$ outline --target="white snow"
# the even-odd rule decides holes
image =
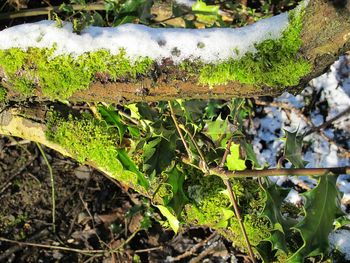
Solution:
[[[330,244],[332,248],[337,250],[343,254],[345,258],[345,260],[350,260],[350,231],[345,229],[343,230],[337,230],[333,232],[329,235],[329,238]]]
[[[254,45],[268,39],[277,39],[288,25],[288,13],[261,20],[251,25],[237,29],[225,28],[197,29],[177,29],[151,28],[143,25],[133,24],[126,24],[114,28],[88,27],[79,34],[73,33],[72,23],[67,23],[61,28],[57,27],[54,21],[43,21],[15,26],[0,31],[0,49],[6,49],[17,47],[25,50],[30,47],[45,48],[56,46],[55,55],[68,54],[75,56],[88,52],[104,49],[108,50],[113,54],[119,53],[121,48],[125,50],[130,59],[147,56],[160,62],[164,58],[170,58],[177,63],[187,59],[193,60],[199,59],[205,62],[216,62],[230,58],[239,58],[249,51],[256,52]]]
[[[194,3],[195,5],[196,1],[197,0],[176,0],[176,2],[177,4],[185,6],[191,8]]]
[[[320,94],[320,98],[315,102],[315,106],[309,114],[313,124],[317,126],[332,118],[350,106],[350,58],[341,57],[331,68],[329,72],[313,80],[307,88],[300,94],[295,96],[286,92],[274,100],[274,102],[284,103],[300,110],[305,106],[309,105],[313,92]],[[278,159],[282,154],[283,142],[279,140],[283,135],[283,129],[287,129],[290,131],[298,130],[302,132],[307,130],[307,125],[303,119],[298,115],[276,107],[264,107],[262,111],[265,116],[261,119],[258,115],[254,120],[254,126],[249,132],[255,137],[252,143],[260,164],[268,163],[270,167],[276,167]],[[331,144],[317,133],[313,133],[303,139],[309,145],[303,154],[304,160],[308,161],[307,167],[329,167],[346,166],[350,165],[350,160],[340,156],[337,145]],[[341,229],[332,232],[329,236],[330,245],[334,249],[336,249],[343,254],[346,260],[350,261],[350,230]],[[350,146],[350,140],[345,138],[350,138],[350,113],[334,122],[332,126],[322,130],[330,138],[335,138],[336,132],[341,134],[348,142],[348,146]],[[279,185],[283,185],[286,181],[290,181],[294,184],[302,187],[311,188],[315,187],[317,181],[315,178],[304,176],[295,177],[281,176],[269,177],[274,182]],[[337,179],[336,185],[343,194],[341,201],[341,207],[344,211],[349,211],[350,199],[350,175],[340,175]],[[285,201],[298,205],[303,201],[303,197],[299,195],[297,191],[291,189]],[[291,164],[287,163],[284,167],[288,168]]]
[[[296,205],[299,206],[304,202],[304,200],[300,194],[296,191],[293,189],[292,188],[285,199],[285,201]]]

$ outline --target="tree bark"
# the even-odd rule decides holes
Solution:
[[[210,87],[198,84],[198,78],[195,76],[184,78],[182,73],[174,66],[162,68],[156,72],[155,76],[145,76],[138,80],[130,82],[104,82],[96,81],[90,85],[88,89],[77,92],[68,99],[71,101],[87,101],[92,102],[99,101],[119,103],[127,103],[141,101],[154,101],[180,99],[227,99],[235,97],[239,97],[274,96],[286,91],[294,92],[299,91],[312,79],[324,73],[337,58],[350,50],[350,3],[347,1],[336,1],[312,0],[306,8],[301,36],[302,44],[298,56],[304,57],[312,66],[311,72],[305,76],[301,78],[298,85],[286,87],[274,87],[243,84],[236,81],[232,81],[225,85],[218,85]],[[2,79],[1,83],[8,91],[8,100],[20,100],[19,94],[13,91],[9,85]],[[48,100],[38,91],[35,95],[38,100]],[[2,76],[0,68],[0,78]]]

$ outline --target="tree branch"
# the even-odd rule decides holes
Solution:
[[[69,101],[105,102],[124,103],[142,101],[165,101],[177,99],[207,99],[211,98],[222,99],[228,99],[234,97],[253,97],[269,95],[274,96],[286,91],[299,91],[312,79],[324,73],[331,64],[341,55],[350,49],[350,29],[349,2],[343,7],[335,7],[329,1],[319,0],[312,0],[306,7],[302,25],[301,38],[302,42],[299,53],[292,55],[296,58],[305,58],[311,67],[311,72],[301,77],[297,85],[288,86],[259,83],[247,84],[252,82],[229,81],[225,84],[218,85],[200,84],[199,75],[195,68],[199,65],[193,65],[194,73],[190,73],[187,69],[179,69],[179,66],[165,62],[153,67],[149,73],[139,75],[135,78],[125,80],[121,79],[116,81],[107,80],[100,76],[92,80],[90,84],[82,88],[69,97]],[[28,97],[13,89],[13,84],[8,82],[4,70],[0,68],[1,85],[7,89],[7,100],[22,100]],[[34,94],[37,100],[46,100],[51,98],[43,94],[40,83],[38,84],[34,81]],[[20,71],[19,77],[27,73]],[[27,74],[32,77],[33,72]]]

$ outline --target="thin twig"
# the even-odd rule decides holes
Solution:
[[[5,251],[0,255],[0,262],[5,262],[4,260],[9,257],[14,253],[21,250],[22,249],[22,245],[18,244],[11,247]],[[49,235],[49,231],[47,229],[43,229],[43,230],[35,234],[29,238],[29,241],[33,240],[37,240],[40,239],[45,238]]]
[[[103,250],[85,250],[72,248],[59,246],[51,245],[40,244],[36,243],[26,242],[22,242],[14,240],[12,240],[2,237],[0,237],[0,241],[16,244],[20,246],[28,246],[37,247],[45,249],[54,249],[58,250],[67,251],[84,254],[91,254],[89,255],[96,254],[103,254],[107,251]]]
[[[44,160],[48,168],[50,176],[51,187],[51,191],[52,209],[52,221],[53,233],[56,233],[56,218],[55,216],[56,212],[56,207],[55,190],[54,177],[53,173],[52,168],[48,160],[46,155],[41,146],[37,141],[36,144],[43,157]]]
[[[287,176],[285,175],[294,176],[322,176],[330,173],[334,175],[346,174],[350,174],[350,165],[345,167],[339,167],[317,168],[303,168],[293,169],[283,168],[269,169],[259,170],[255,170],[233,171],[235,172],[225,170],[220,168],[211,168],[210,171],[211,174],[219,176],[223,178],[240,178],[257,177],[280,176]]]
[[[174,123],[179,134],[183,144],[185,148],[189,158],[192,160],[192,155],[190,150],[180,128],[175,115],[174,112],[172,105],[170,101],[168,101],[168,103],[172,119],[173,119]]]
[[[222,168],[224,167],[227,157],[230,151],[231,143],[232,145],[232,139],[233,141],[232,136],[227,143],[225,151],[220,164],[219,167]]]
[[[232,186],[230,182],[228,177],[222,177],[228,191],[230,200],[233,206],[235,214],[237,219],[247,247],[249,254],[250,257],[253,263],[257,262],[255,258],[254,253],[249,240],[241,215],[238,205],[236,196],[232,188]],[[223,168],[230,150],[230,149],[232,142],[232,137],[231,137],[227,144],[223,157],[218,169],[223,171],[222,167]]]
[[[216,236],[217,236],[217,232],[213,232],[212,234],[205,239],[204,239],[200,242],[193,246],[188,250],[181,254],[175,257],[170,259],[171,262],[179,261],[185,258],[193,255],[197,250],[198,249],[206,244],[212,239]]]
[[[137,254],[138,253],[144,253],[157,250],[162,250],[163,248],[163,246],[157,246],[159,247],[155,247],[144,249],[135,250],[134,252]]]
[[[350,113],[350,107],[347,108],[347,109],[341,112],[332,118],[320,125],[316,127],[311,128],[310,130],[305,133],[305,137],[306,136],[314,132],[318,132],[322,129],[326,128],[327,127],[340,118],[349,113]]]
[[[180,124],[179,123],[179,127],[186,132],[188,136],[189,136],[191,141],[195,147],[197,151],[200,156],[202,162],[204,166],[205,172],[206,170],[205,174],[208,174],[209,170],[209,166],[207,162],[203,153],[199,147],[193,136],[190,132],[184,125]]]
[[[227,188],[229,195],[229,197],[233,206],[235,214],[237,219],[242,233],[245,240],[246,245],[251,259],[253,263],[257,263],[256,259],[255,258],[254,253],[251,246],[246,230],[243,223],[243,219],[242,219],[235,195],[233,191],[232,186],[228,178],[227,178],[223,180]]]
[[[43,7],[39,8],[22,10],[18,11],[4,13],[0,14],[0,20],[14,19],[17,18],[28,17],[44,15],[48,15],[53,12],[59,13],[64,11],[60,9],[60,6],[50,6],[48,7]],[[101,11],[105,10],[105,5],[103,4],[92,4],[82,5],[76,4],[78,5],[71,5],[73,11],[96,11],[100,10]]]

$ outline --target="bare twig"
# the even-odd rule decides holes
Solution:
[[[173,110],[172,104],[169,100],[168,103],[172,119],[173,119],[174,123],[179,134],[183,144],[185,148],[189,158],[192,160],[192,155],[190,150],[180,128]]]
[[[255,263],[257,262],[255,258],[254,253],[247,234],[240,211],[238,205],[236,196],[232,188],[231,182],[230,181],[228,177],[224,176],[220,176],[223,180],[226,186],[232,206],[233,206],[236,217],[238,222],[245,241],[251,261]],[[224,165],[228,156],[232,142],[232,138],[230,138],[230,139],[227,143],[225,151],[219,167],[215,168],[218,170],[223,170]],[[233,174],[236,172],[232,172]]]
[[[232,142],[232,136],[227,143],[225,151],[220,164],[219,167],[222,168],[224,167],[227,157],[230,151],[230,149]]]
[[[51,191],[52,209],[52,221],[53,233],[56,233],[56,218],[55,216],[56,212],[55,189],[54,178],[52,168],[47,158],[47,157],[40,144],[36,142],[36,144],[48,168],[50,176],[51,187]]]
[[[334,122],[347,114],[349,114],[350,112],[350,107],[347,108],[347,109],[341,112],[337,115],[320,125],[316,127],[311,128],[310,130],[305,133],[305,137],[306,136],[314,132],[319,132],[320,130],[325,128],[332,124]]]
[[[198,249],[207,243],[216,236],[217,236],[217,232],[213,232],[210,236],[205,239],[204,239],[200,242],[195,245],[188,250],[181,254],[175,257],[170,259],[171,262],[179,261],[194,254],[197,250]]]
[[[159,247],[155,247],[144,249],[135,250],[134,252],[137,253],[144,253],[157,250],[162,250],[163,248],[163,246],[157,246]]]
[[[59,6],[51,6],[47,7],[43,7],[39,8],[22,10],[13,12],[9,12],[0,14],[0,20],[14,19],[17,18],[28,17],[44,15],[48,15],[53,12],[57,13],[62,12],[62,11]],[[80,5],[76,4],[78,5],[72,5],[73,10],[76,11],[95,11],[99,10],[101,11],[105,10],[105,5],[103,4],[94,4]]]
[[[94,254],[103,254],[107,251],[103,250],[86,250],[78,249],[67,247],[51,245],[40,244],[36,243],[28,242],[22,242],[5,238],[4,237],[0,237],[0,241],[16,244],[20,246],[26,246],[37,247],[45,249],[54,249],[58,250],[67,251],[78,253],[91,255]]]
[[[0,255],[0,262],[4,262],[5,259],[9,257],[14,253],[21,250],[22,249],[22,245],[20,244],[18,244],[11,247],[5,251]],[[44,238],[48,236],[49,235],[49,231],[46,229],[43,230],[37,233],[29,238],[30,242],[32,240],[36,240]],[[7,242],[9,242],[8,240]]]
[[[211,168],[210,170],[211,174],[219,176],[223,178],[238,178],[257,177],[280,176],[287,176],[285,175],[294,176],[322,176],[330,173],[335,175],[346,174],[350,174],[350,166],[340,167],[316,168],[304,168],[292,169],[282,168],[258,170],[254,170],[234,171],[235,172],[225,170],[220,168]]]
[[[205,158],[203,153],[199,147],[193,136],[190,132],[184,125],[180,124],[179,123],[179,127],[186,132],[188,136],[189,136],[191,141],[195,147],[197,151],[200,156],[202,162],[204,166],[205,174],[208,174],[209,172],[209,166]]]
[[[251,246],[246,230],[244,226],[242,217],[241,216],[237,201],[235,195],[233,191],[232,186],[228,178],[224,179],[224,181],[227,188],[229,195],[230,200],[233,206],[236,217],[238,222],[240,226],[241,231],[245,240],[248,251],[251,259],[253,263],[257,263],[256,259],[255,258],[254,253]]]

